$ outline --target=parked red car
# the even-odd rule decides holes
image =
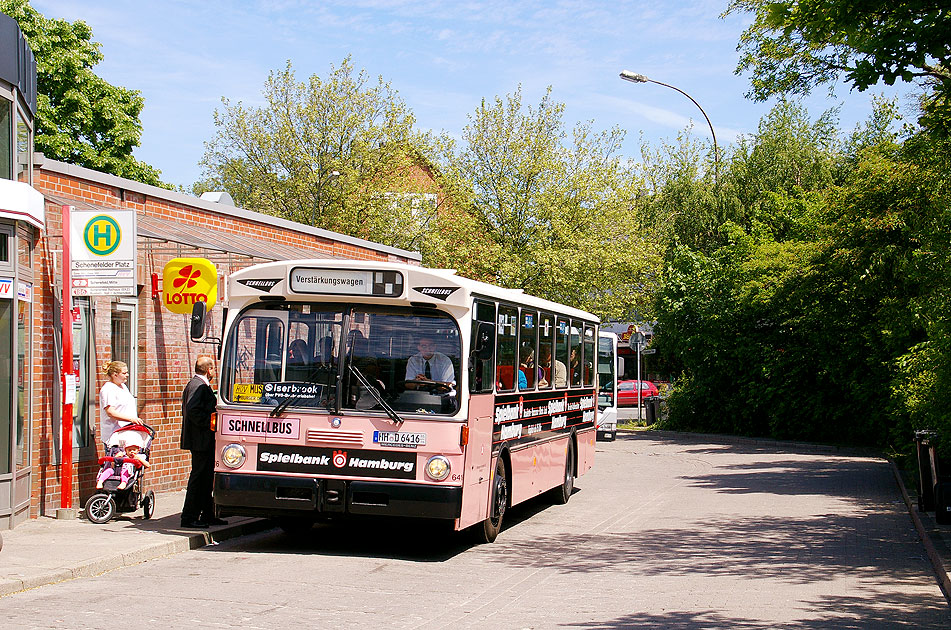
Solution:
[[[637,384],[640,383],[641,394],[640,392],[642,404],[647,397],[658,396],[659,392],[655,384],[649,381],[625,380],[618,381],[618,406],[636,406],[638,403],[638,397]]]

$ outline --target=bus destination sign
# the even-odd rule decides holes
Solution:
[[[392,271],[350,270],[311,268],[295,267],[290,274],[290,290],[297,293],[389,297],[401,297],[403,290],[403,277],[400,272]]]

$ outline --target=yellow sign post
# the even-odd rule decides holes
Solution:
[[[195,302],[202,301],[206,303],[206,307],[209,311],[215,304],[217,300],[217,286],[218,282],[216,268],[209,260],[201,258],[174,258],[166,264],[163,271],[163,285],[162,298],[164,306],[173,313],[191,314]]]

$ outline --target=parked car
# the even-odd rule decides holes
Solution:
[[[641,391],[640,396],[643,405],[646,398],[659,395],[658,389],[651,381],[624,380],[618,381],[618,406],[636,406],[638,403],[638,392],[637,388],[639,382]]]

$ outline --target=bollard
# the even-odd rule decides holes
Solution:
[[[59,520],[75,520],[78,516],[78,509],[74,508],[56,508],[56,518]]]

